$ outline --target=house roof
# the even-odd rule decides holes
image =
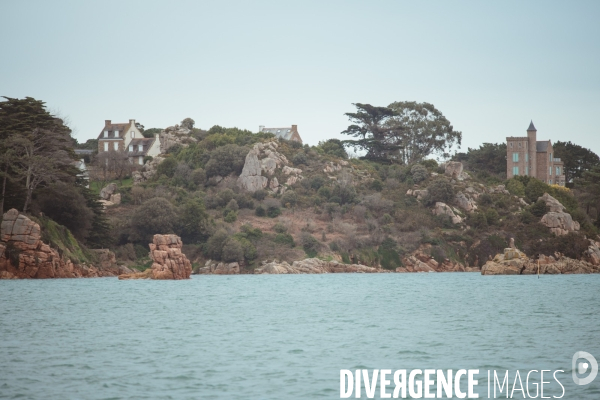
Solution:
[[[147,152],[152,145],[156,139],[155,137],[151,138],[132,139],[129,144],[129,146],[134,146],[132,151],[127,150],[129,156],[146,156]],[[139,150],[139,145],[142,145],[142,151]]]
[[[98,140],[104,138],[104,132],[108,130],[108,137],[106,137],[110,139],[121,138],[123,133],[123,132],[127,130],[130,124],[129,122],[127,123],[116,123],[108,125],[105,125],[98,136]],[[118,131],[118,136],[115,136],[115,131]]]
[[[537,131],[532,121],[532,119],[530,123],[530,124],[527,130],[528,131]]]
[[[547,152],[549,147],[550,141],[536,141],[536,152]]]
[[[263,128],[261,132],[265,132],[274,134],[276,137],[287,140],[291,140],[292,136],[294,132],[291,127],[280,127],[278,128]]]

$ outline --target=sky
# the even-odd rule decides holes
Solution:
[[[344,113],[355,111],[352,102],[384,106],[396,101],[432,102],[463,135],[462,151],[486,142],[503,142],[506,136],[525,136],[531,119],[538,130],[538,140],[568,140],[600,153],[600,1],[340,1],[336,0],[268,1],[166,1],[142,0],[64,1],[0,0],[0,95],[16,98],[30,96],[46,102],[48,109],[67,119],[80,143],[99,134],[106,118],[118,123],[134,119],[148,128],[173,126],[188,116],[196,120],[196,127],[207,129],[214,125],[257,130],[259,125],[274,127],[296,125],[305,143],[313,145],[330,138],[344,138],[340,133],[350,124]]]

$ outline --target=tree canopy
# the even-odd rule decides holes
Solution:
[[[573,187],[575,180],[582,178],[585,172],[590,170],[595,166],[600,165],[600,159],[598,155],[588,149],[571,142],[565,142],[557,141],[553,146],[554,152],[554,156],[560,158],[564,163],[565,180],[568,186]]]

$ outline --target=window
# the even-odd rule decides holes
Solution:
[[[528,153],[526,153],[525,156],[525,162],[529,162],[529,158],[528,160],[529,156],[528,158]]]
[[[130,144],[129,147],[129,151],[132,152],[133,152],[133,145]]]
[[[510,148],[513,148],[513,142],[510,142]]]
[[[519,167],[513,167],[513,176],[518,176],[519,174]]]
[[[519,153],[513,153],[513,162],[518,162],[519,160]]]
[[[552,176],[552,167],[549,167],[549,176]]]
[[[114,142],[114,145],[113,146],[115,151],[119,150],[118,149],[118,144],[119,146],[118,142]]]
[[[139,145],[138,146],[138,151],[143,151],[143,145],[141,144]]]
[[[556,167],[556,174],[554,175],[558,176],[561,175],[561,171],[560,167]]]
[[[140,156],[139,159],[139,164],[142,165],[143,165],[143,156]]]
[[[518,145],[519,148],[523,147],[522,146],[522,142],[519,142]]]
[[[549,162],[552,162],[552,153],[549,153]]]
[[[108,130],[105,130],[104,133],[104,137],[107,138],[108,136]]]
[[[551,184],[552,184],[552,179],[549,179],[548,183]]]
[[[130,136],[132,139],[135,138],[135,133],[136,132],[132,131],[130,132]]]
[[[118,137],[119,132],[120,131],[116,130],[114,132],[114,137]]]
[[[525,166],[525,174],[526,176],[529,175],[528,166]]]
[[[108,142],[104,142],[104,151],[108,151],[109,149],[109,144]]]

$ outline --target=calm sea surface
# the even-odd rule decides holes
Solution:
[[[600,399],[600,375],[590,386],[575,386],[571,378],[571,358],[576,351],[585,350],[600,359],[600,275],[483,277],[474,273],[432,274],[351,274],[267,276],[195,276],[189,281],[119,281],[115,278],[0,281],[0,398],[57,399],[335,399],[340,397],[340,369],[480,369],[479,382],[481,397],[487,398],[487,370],[510,370],[511,386],[516,369],[524,376],[530,369],[565,370],[557,376],[566,389],[565,399]],[[560,387],[549,385],[544,396],[561,395]],[[517,391],[514,398],[524,398]]]

